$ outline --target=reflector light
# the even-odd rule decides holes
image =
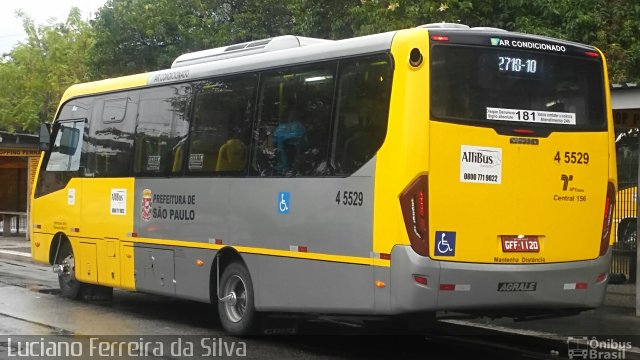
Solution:
[[[222,239],[215,239],[215,244],[218,245],[222,245],[223,243]]]
[[[290,251],[297,252],[308,252],[308,247],[306,246],[294,245],[290,245]]]
[[[380,253],[380,259],[385,260],[391,260],[391,255],[386,253]]]
[[[434,41],[447,41],[450,39],[446,36],[436,35],[431,36],[431,38]]]
[[[196,265],[198,266],[202,266],[204,265],[204,261],[199,259],[196,261]]]
[[[535,131],[530,129],[513,129],[513,132],[519,134],[535,134]]]
[[[422,276],[416,275],[414,275],[414,280],[418,283],[422,285],[427,285],[428,283],[428,282],[427,278]]]
[[[587,283],[576,283],[576,288],[577,290],[582,289],[587,289],[588,285]]]
[[[587,52],[584,54],[590,57],[599,57],[600,55],[596,52]]]
[[[380,281],[375,281],[375,286],[378,288],[383,288],[387,285],[384,282]]]
[[[601,273],[603,274],[598,275],[596,279],[597,284],[598,283],[602,282],[606,280],[606,273]]]
[[[563,289],[566,290],[575,290],[576,288],[576,284],[574,283],[566,283],[563,285]]]
[[[439,288],[440,288],[441,291],[455,291],[455,284],[441,284]]]

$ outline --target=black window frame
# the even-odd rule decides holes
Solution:
[[[430,105],[429,113],[431,121],[436,121],[482,127],[494,128],[500,133],[504,133],[509,131],[514,128],[521,128],[532,129],[537,132],[533,135],[542,136],[547,136],[552,132],[582,132],[607,131],[607,108],[604,87],[605,82],[602,58],[598,57],[587,56],[584,51],[579,54],[573,51],[566,54],[545,52],[526,49],[518,49],[495,47],[477,44],[453,43],[444,43],[432,42],[430,49],[430,61],[428,65],[430,68],[429,89]],[[518,122],[486,119],[486,115],[482,118],[473,119],[448,116],[439,116],[433,112],[433,104],[434,78],[433,61],[437,58],[433,57],[434,49],[451,48],[470,48],[477,51],[482,50],[489,52],[492,51],[503,51],[507,53],[528,54],[535,56],[550,56],[568,59],[575,59],[580,61],[597,63],[599,69],[598,80],[600,84],[601,91],[597,99],[601,101],[601,114],[596,114],[601,120],[600,124],[593,126],[587,126],[565,125],[549,123],[538,123],[519,121]],[[525,110],[535,110],[533,109],[522,109]],[[588,110],[588,104],[585,108]]]

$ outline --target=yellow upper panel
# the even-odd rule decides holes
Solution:
[[[101,93],[139,87],[147,85],[148,73],[143,73],[134,75],[127,76],[79,84],[74,85],[68,88],[63,95],[60,102],[60,106],[70,99],[76,97],[92,94]]]

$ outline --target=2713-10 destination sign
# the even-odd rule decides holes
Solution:
[[[503,73],[516,74],[536,75],[538,70],[538,62],[536,59],[516,57],[504,56],[498,56],[498,70]]]

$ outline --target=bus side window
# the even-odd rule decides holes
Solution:
[[[341,62],[339,72],[337,122],[335,128],[335,134],[332,146],[334,155],[332,161],[337,175],[350,175],[372,158],[383,143],[386,132],[388,118],[390,95],[391,73],[389,61],[387,55]]]
[[[189,148],[189,153],[187,159],[187,170],[191,173],[200,173],[226,175],[236,175],[246,170],[248,153],[251,135],[253,110],[257,80],[257,76],[252,75],[228,78],[205,80],[194,84],[195,94]]]
[[[55,159],[62,154],[57,154],[45,155],[46,166],[41,167],[37,180],[35,192],[35,196],[38,197],[64,188],[69,180],[74,177],[89,177],[94,176],[87,166],[87,158],[89,126],[83,122],[81,126],[83,128],[81,142],[81,151],[79,159],[71,157],[71,162],[65,169],[51,169],[54,167],[59,166],[59,160]],[[74,99],[63,105],[57,118],[57,121],[74,119],[91,121],[91,114],[96,97],[83,97],[85,98]],[[80,123],[73,126],[80,128]],[[76,169],[76,160],[80,160],[79,161]],[[57,161],[58,165],[55,165]]]
[[[336,63],[330,63],[313,66],[302,66],[264,74],[260,92],[258,122],[255,142],[253,169],[254,173],[261,176],[303,176],[324,175],[327,169],[329,134],[335,77]]]
[[[129,91],[96,98],[93,108],[92,118],[89,124],[87,155],[87,172],[96,177],[118,177],[129,176],[131,172],[131,155],[133,151],[134,137],[139,95],[138,91]]]
[[[173,170],[177,144],[186,136],[188,125],[185,120],[185,111],[188,98],[184,95],[189,93],[190,85],[169,85],[141,91],[138,118],[135,135],[136,139],[134,162],[134,174],[165,175]]]

